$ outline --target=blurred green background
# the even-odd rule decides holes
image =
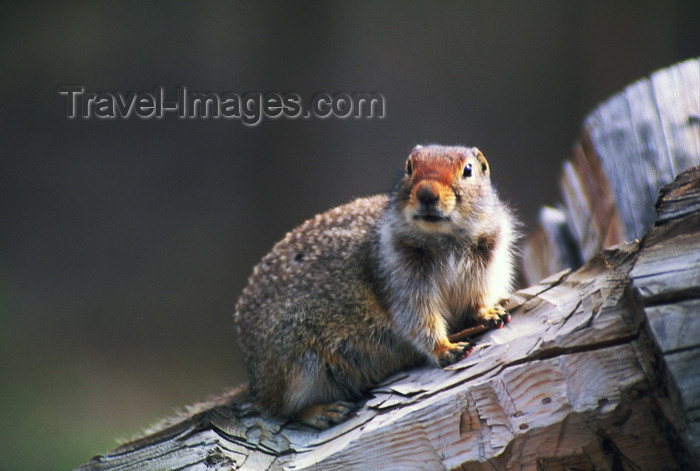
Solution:
[[[540,205],[556,202],[561,161],[568,157],[582,120],[595,105],[634,80],[673,63],[700,54],[700,2],[695,1],[557,2],[334,2],[313,4],[238,2],[116,2],[4,3],[0,17],[0,139],[0,470],[46,470],[71,468],[111,448],[175,409],[246,380],[230,315],[254,263],[288,230],[314,214],[355,197],[389,190],[413,144],[432,143],[478,145],[490,161],[495,183],[531,228]],[[93,91],[148,91],[161,84],[171,97],[179,84],[198,91],[267,91],[300,93],[374,91],[386,98],[385,119],[267,120],[253,128],[228,120],[180,120],[171,114],[160,120],[68,120],[57,86],[78,83]]]

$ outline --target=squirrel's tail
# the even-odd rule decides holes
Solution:
[[[211,422],[212,416],[218,413],[225,415],[227,410],[235,409],[239,410],[250,406],[251,401],[247,383],[235,387],[220,394],[209,397],[204,401],[193,404],[177,410],[174,416],[163,419],[144,430],[142,438],[137,437],[121,445],[117,450],[124,450],[143,445],[144,441],[153,442],[164,436],[169,436],[180,433],[192,428],[197,428],[199,423]]]

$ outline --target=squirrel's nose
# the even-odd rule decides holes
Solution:
[[[426,206],[434,206],[439,200],[439,194],[436,188],[427,181],[424,181],[419,183],[416,193],[416,197],[420,203]]]

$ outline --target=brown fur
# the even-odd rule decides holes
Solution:
[[[451,344],[446,335],[470,322],[492,321],[505,313],[496,303],[509,292],[513,275],[514,218],[491,187],[488,164],[478,148],[417,146],[409,157],[405,174],[391,194],[359,199],[314,217],[286,235],[256,267],[237,304],[235,317],[250,378],[250,392],[261,409],[323,428],[344,419],[353,409],[352,404],[370,387],[392,373],[428,361],[443,365],[459,360],[470,348],[466,343]],[[463,177],[465,166],[471,164],[472,176]]]

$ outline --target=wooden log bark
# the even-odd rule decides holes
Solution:
[[[544,208],[540,215],[540,224],[526,243],[523,270],[526,283],[531,284],[563,268],[576,268],[604,248],[641,237],[654,222],[654,203],[659,189],[687,168],[700,164],[700,59],[692,59],[656,73],[631,85],[598,107],[584,122],[581,139],[575,144],[571,159],[564,163],[561,181],[562,202],[554,208]]]
[[[513,294],[507,306],[514,316],[507,327],[487,333],[470,356],[447,369],[425,368],[399,373],[374,389],[355,418],[323,432],[259,415],[240,398],[201,411],[165,429],[91,460],[81,470],[191,469],[419,469],[620,470],[699,469],[700,448],[700,168],[694,168],[662,191],[657,222],[643,241],[620,245],[597,255],[576,272],[563,272]]]

